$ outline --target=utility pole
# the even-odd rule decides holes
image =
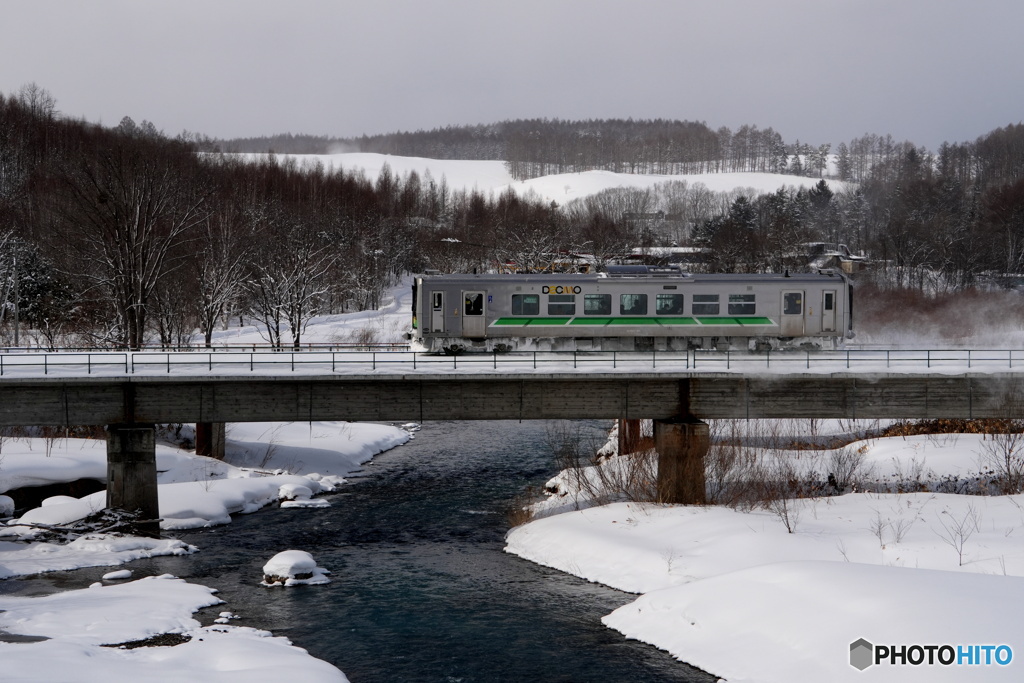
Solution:
[[[19,292],[19,276],[17,256],[13,256],[13,267],[14,281],[13,285],[14,301],[14,345],[16,348],[20,346],[19,333],[19,301],[20,297]]]

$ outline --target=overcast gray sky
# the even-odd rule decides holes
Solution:
[[[220,138],[291,132],[343,137],[521,118],[667,118],[703,121],[713,128],[746,124],[775,128],[787,142],[837,143],[868,133],[889,134],[934,149],[943,141],[969,141],[1000,126],[1024,121],[1024,0],[244,0],[0,0],[0,92],[9,95],[30,81],[51,91],[62,114],[114,126],[124,116],[151,121],[168,135],[190,130]]]

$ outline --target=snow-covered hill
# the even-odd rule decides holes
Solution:
[[[302,165],[322,164],[325,169],[342,168],[351,171],[361,171],[370,179],[377,178],[385,164],[400,178],[415,170],[422,178],[427,172],[438,183],[443,177],[451,190],[477,190],[484,193],[501,193],[510,187],[523,195],[532,192],[546,201],[554,201],[561,205],[612,188],[632,188],[645,189],[670,181],[685,181],[692,185],[701,184],[716,192],[751,189],[754,194],[774,192],[782,187],[809,188],[818,183],[820,178],[767,173],[730,173],[667,175],[614,173],[606,171],[592,171],[545,176],[517,182],[511,177],[502,161],[443,160],[385,155],[373,153],[342,153],[326,155],[277,155],[280,160],[293,158]],[[828,180],[830,187],[835,191],[846,188],[848,184],[840,181]],[[261,155],[245,155],[255,159]]]

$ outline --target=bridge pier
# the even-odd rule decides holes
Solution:
[[[640,419],[624,418],[618,418],[618,451],[619,455],[624,455],[636,452],[642,450],[641,444],[642,436],[642,424]]]
[[[689,504],[702,505],[706,503],[704,460],[710,444],[709,425],[690,415],[686,417],[654,421],[654,440],[658,458],[658,477],[657,482],[658,502],[672,504]]]
[[[225,456],[226,425],[222,422],[196,422],[195,427],[195,454],[223,460]]]
[[[128,511],[138,511],[143,520],[158,520],[159,513],[155,449],[155,429],[153,424],[115,424],[107,426],[107,450],[108,474],[106,508]],[[149,536],[160,537],[159,522],[154,521],[137,526],[137,532]]]

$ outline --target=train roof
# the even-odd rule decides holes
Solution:
[[[492,273],[466,274],[426,274],[418,277],[455,284],[479,282],[528,283],[550,284],[555,281],[581,283],[625,281],[660,282],[712,283],[717,284],[739,283],[748,284],[759,282],[819,282],[828,280],[845,279],[842,275],[832,270],[813,273],[801,273],[717,274],[667,273],[623,273],[615,274],[601,273],[579,274],[557,273],[525,274]]]

